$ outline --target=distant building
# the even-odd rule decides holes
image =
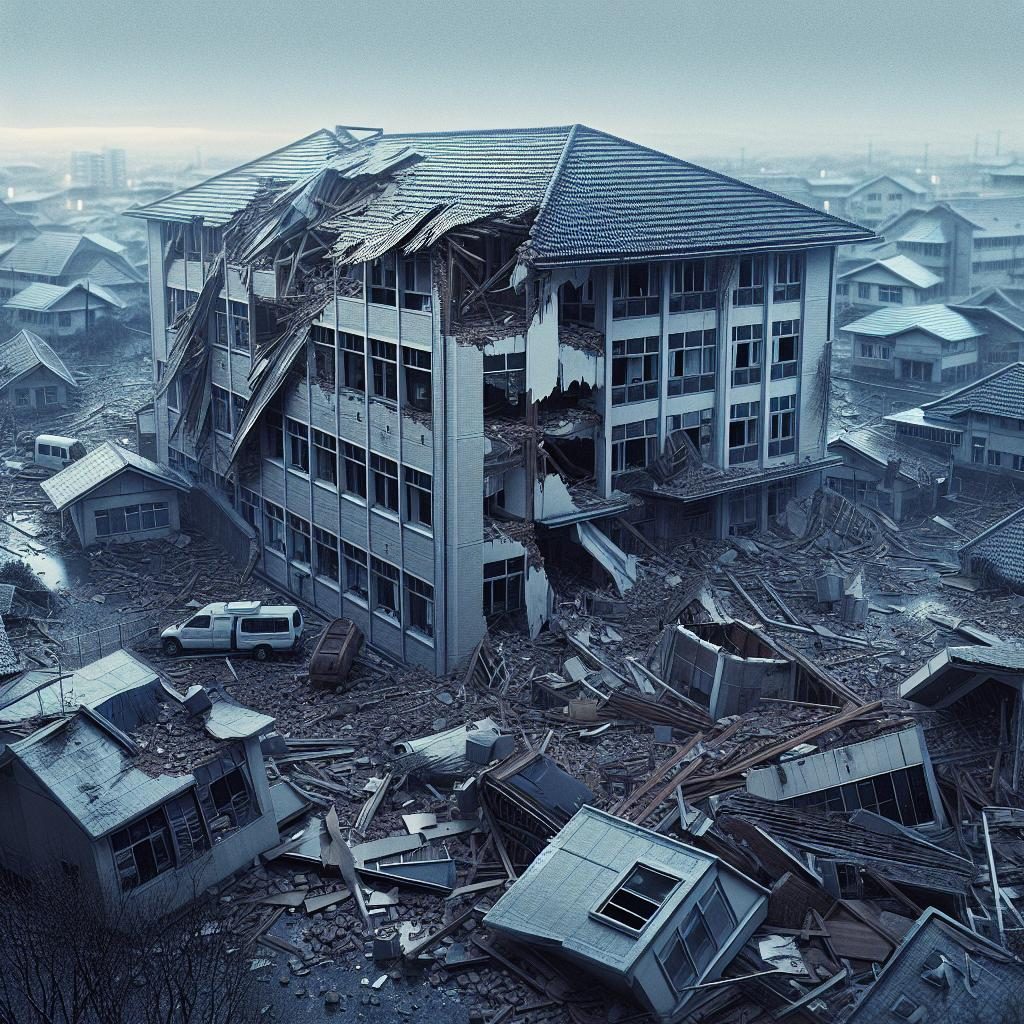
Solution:
[[[577,813],[489,911],[484,920],[489,927],[528,944],[534,952],[558,954],[611,985],[626,990],[661,1021],[678,1020],[699,985],[716,980],[767,915],[766,891],[717,857],[589,806]]]
[[[39,283],[30,285],[3,304],[15,323],[32,325],[40,334],[50,338],[71,334],[94,327],[98,321],[113,315],[126,307],[124,302],[100,286],[83,282],[64,286]]]
[[[68,405],[69,389],[78,388],[72,373],[44,339],[27,330],[21,330],[12,338],[0,345],[0,403],[10,404],[15,412],[37,412],[62,409]]]
[[[37,235],[38,231],[30,218],[16,210],[8,204],[0,200],[0,255],[5,251],[3,247]]]
[[[70,171],[73,184],[110,190],[124,190],[127,186],[126,158],[124,148],[109,148],[98,152],[76,151],[71,154]]]
[[[898,255],[875,260],[837,275],[836,295],[841,304],[870,307],[897,305],[911,306],[933,303],[941,300],[944,289],[941,277],[906,256]]]
[[[107,441],[41,484],[43,491],[60,513],[67,511],[83,547],[114,541],[155,539],[175,533],[180,529],[180,497],[191,489],[189,481],[174,471]]]
[[[986,184],[993,189],[1018,195],[1024,195],[1024,163],[1015,162],[1004,166],[988,168],[984,173]]]

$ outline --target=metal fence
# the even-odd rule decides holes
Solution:
[[[121,649],[127,648],[155,635],[160,627],[155,615],[147,615],[108,625],[92,631],[58,640],[58,655],[61,668],[79,668]]]

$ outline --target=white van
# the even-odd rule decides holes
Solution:
[[[266,661],[275,650],[292,650],[299,642],[304,624],[302,614],[296,606],[264,606],[258,601],[225,602],[209,604],[181,623],[167,627],[161,633],[162,648],[165,654],[175,656],[186,650],[219,651],[250,651],[257,660]]]
[[[59,471],[66,467],[72,462],[84,457],[86,451],[83,444],[78,439],[56,435],[41,434],[35,438],[34,447],[34,464]]]

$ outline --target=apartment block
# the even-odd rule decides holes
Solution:
[[[158,458],[224,498],[261,537],[260,572],[326,614],[351,617],[376,648],[439,673],[469,657],[493,616],[517,615],[534,636],[544,626],[553,602],[552,569],[582,571],[625,591],[636,578],[635,544],[669,542],[687,531],[729,534],[762,525],[788,498],[819,484],[823,468],[838,461],[824,451],[837,246],[874,237],[864,228],[650,149],[579,125],[538,129],[396,135],[327,129],[196,186],[130,212],[148,222]]]

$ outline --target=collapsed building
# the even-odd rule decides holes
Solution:
[[[441,673],[467,659],[481,641],[488,617],[519,614],[536,634],[549,613],[551,560],[586,566],[624,591],[637,575],[630,547],[692,531],[727,535],[761,527],[793,497],[814,488],[831,459],[825,452],[835,247],[873,237],[866,229],[646,148],[579,125],[545,129],[397,135],[326,129],[190,189],[131,211],[148,222],[157,458],[220,493],[262,537],[259,569],[271,580],[326,613],[353,619],[375,648]]]

